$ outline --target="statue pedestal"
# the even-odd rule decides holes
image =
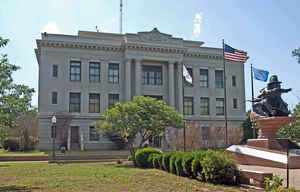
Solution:
[[[291,148],[299,149],[299,146],[288,139],[280,139],[279,143],[277,132],[279,129],[292,122],[300,119],[299,117],[264,117],[260,116],[255,113],[251,113],[251,121],[257,125],[259,129],[259,134],[258,139],[247,139],[247,145],[242,146],[240,145],[234,145],[228,148],[226,152],[233,154],[234,158],[238,164],[249,165],[255,165],[273,167],[285,168],[288,161],[290,168],[300,168],[300,155],[295,155],[287,159],[286,153],[287,149],[283,148],[280,142],[285,141],[283,142],[290,143]]]

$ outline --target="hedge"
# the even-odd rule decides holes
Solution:
[[[192,169],[192,161],[193,161],[195,157],[195,153],[193,152],[187,152],[189,153],[185,153],[183,156],[182,162],[182,166],[184,174],[188,177],[192,177],[193,176]]]
[[[202,169],[201,160],[205,157],[206,153],[206,151],[200,151],[202,152],[197,152],[195,153],[194,158],[191,165],[192,177],[197,179],[201,181],[204,181],[205,180],[203,176]]]
[[[215,184],[228,184],[232,185],[237,183],[239,175],[239,172],[237,167],[234,161],[231,159],[229,157],[225,152],[213,151],[208,150],[204,158],[200,161],[203,169],[202,171],[204,175],[206,181]]]
[[[163,153],[162,158],[162,167],[164,170],[169,172],[170,170],[170,165],[169,167],[170,163],[170,159],[172,155],[174,152],[166,152],[168,153]]]
[[[162,154],[162,151],[154,148],[145,148],[141,149],[138,149],[135,154],[135,158],[136,164],[138,167],[145,168],[150,168],[152,167],[152,163],[149,163],[148,160],[149,155],[153,153],[160,154]]]

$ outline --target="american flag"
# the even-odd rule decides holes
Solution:
[[[226,60],[231,61],[240,62],[245,63],[247,59],[247,53],[243,51],[235,49],[226,44],[224,44],[224,55]]]

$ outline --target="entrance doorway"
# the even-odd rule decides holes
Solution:
[[[79,126],[71,126],[71,150],[78,150],[80,149],[79,134]]]

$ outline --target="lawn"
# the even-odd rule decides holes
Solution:
[[[86,150],[84,151],[65,151],[67,152],[63,155],[75,156],[82,155],[126,155],[128,156],[130,154],[129,151],[125,150]],[[21,152],[13,152],[7,151],[3,149],[0,149],[0,156],[39,156],[48,155],[52,155],[52,151],[51,150],[47,151],[38,151],[40,150]],[[56,151],[57,156],[58,155],[62,155],[60,151]]]
[[[236,187],[220,186],[216,186],[187,178],[177,176],[160,170],[152,169],[144,169],[134,168],[131,164],[125,163],[118,165],[112,162],[113,163],[67,163],[61,164],[51,163],[0,163],[0,191],[62,191],[66,192],[75,191],[103,191],[108,192],[129,191],[140,192],[144,191],[167,192],[180,191],[184,192],[197,191],[240,191],[243,189]]]

